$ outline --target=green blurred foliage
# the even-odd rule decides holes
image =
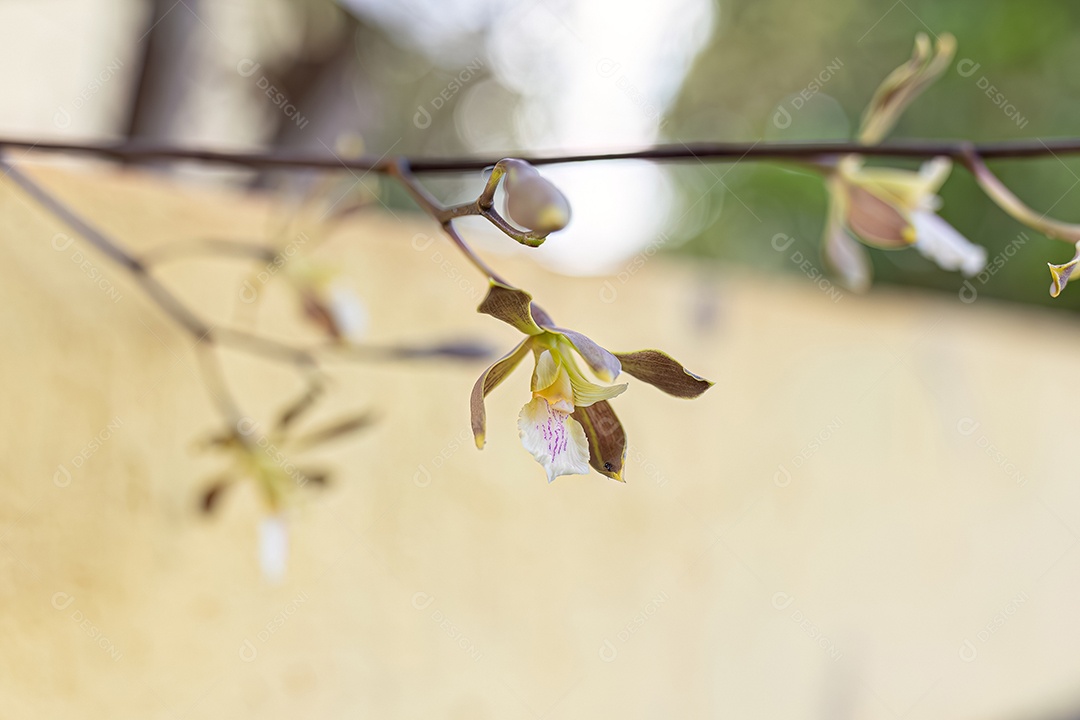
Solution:
[[[909,56],[917,32],[952,32],[959,40],[953,66],[907,112],[889,139],[967,139],[982,141],[1080,135],[1080,76],[1074,70],[1080,60],[1080,4],[1044,1],[1019,3],[1014,0],[901,0],[897,3],[844,0],[798,4],[782,0],[720,1],[718,31],[688,77],[664,131],[669,142],[843,139],[853,135],[864,107],[880,81]],[[701,176],[700,169],[684,168],[675,171],[687,205],[699,201],[724,207],[719,215],[694,231],[676,252],[748,263],[782,272],[801,272],[769,243],[778,232],[796,237],[794,248],[818,262],[827,198],[820,177],[793,166],[740,163],[714,166],[715,177]],[[942,191],[944,217],[970,239],[987,247],[990,263],[1023,233],[1024,241],[995,273],[971,279],[980,296],[1080,309],[1080,293],[1071,288],[1056,300],[1049,298],[1047,262],[1061,263],[1072,257],[1071,246],[1047,238],[1015,222],[985,197],[964,169],[956,168]],[[990,167],[1033,208],[1065,220],[1080,220],[1080,159],[1049,156],[1044,159],[998,161]],[[913,250],[873,252],[875,282],[911,285],[957,293],[964,283],[960,274],[941,271]]]

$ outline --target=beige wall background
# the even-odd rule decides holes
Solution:
[[[66,250],[54,250],[54,233],[68,231],[6,182],[0,190],[0,308],[4,331],[0,459],[0,703],[5,717],[520,717],[1029,718],[1076,708],[1077,698],[1080,497],[1073,460],[1076,420],[1070,394],[1080,343],[1070,316],[879,288],[868,297],[828,294],[811,282],[677,265],[653,257],[617,288],[616,302],[601,302],[604,278],[561,278],[535,268],[521,252],[493,259],[558,319],[616,350],[659,346],[718,383],[700,402],[677,401],[637,382],[615,404],[632,438],[625,486],[594,474],[548,483],[516,438],[516,413],[527,398],[528,370],[520,370],[490,398],[488,447],[479,453],[469,443],[467,396],[480,365],[341,366],[326,413],[372,407],[383,419],[373,430],[313,456],[338,471],[332,488],[306,494],[289,514],[293,552],[284,584],[266,584],[256,563],[256,527],[263,511],[251,487],[226,497],[220,513],[207,520],[194,511],[200,483],[222,465],[192,447],[216,427],[189,342],[120,272],[78,238]],[[418,252],[410,239],[433,228],[421,220],[371,211],[342,228],[317,254],[344,269],[371,308],[373,341],[469,335],[510,347],[513,331],[473,312],[482,282],[442,241]],[[282,211],[272,203],[88,166],[78,170],[37,167],[32,172],[66,201],[135,249],[195,236],[258,238]],[[222,321],[232,318],[241,265],[197,262],[173,266],[164,277],[186,297]],[[254,417],[268,413],[299,384],[287,370],[230,355],[229,372]],[[282,293],[268,300],[264,329],[305,339]],[[76,463],[95,437],[101,446]]]

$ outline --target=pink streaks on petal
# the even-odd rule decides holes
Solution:
[[[567,448],[567,442],[565,422],[565,417],[569,413],[564,413],[553,408],[550,403],[546,403],[547,417],[540,430],[547,444],[550,456],[554,459]]]

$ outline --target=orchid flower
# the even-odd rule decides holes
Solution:
[[[694,374],[663,352],[651,350],[620,354],[609,352],[581,333],[557,327],[547,313],[533,303],[529,293],[492,280],[488,294],[477,310],[506,322],[527,336],[512,351],[486,369],[475,383],[471,399],[472,428],[478,449],[484,446],[486,425],[485,397],[510,374],[530,352],[536,360],[531,384],[532,398],[522,409],[517,422],[522,444],[545,469],[549,482],[562,475],[587,474],[590,466],[602,474],[622,482],[626,448],[626,433],[608,401],[626,391],[627,385],[599,385],[588,378],[578,363],[578,357],[599,381],[612,384],[622,370],[676,397],[695,398],[713,384]]]
[[[294,463],[292,455],[366,428],[374,419],[369,413],[354,414],[301,434],[295,433],[297,422],[317,404],[322,394],[321,385],[315,384],[281,411],[275,423],[264,433],[258,423],[250,418],[240,418],[234,426],[208,437],[202,447],[225,452],[230,462],[230,467],[209,482],[202,493],[200,504],[203,512],[209,514],[217,508],[226,490],[240,481],[252,481],[261,496],[268,512],[259,525],[259,560],[264,576],[271,582],[278,583],[283,579],[287,563],[288,541],[287,513],[297,491],[306,486],[325,487],[330,479],[326,471]]]
[[[951,160],[941,157],[928,161],[917,171],[888,168],[865,168],[857,155],[841,159],[828,182],[831,201],[824,239],[825,259],[852,290],[866,290],[870,280],[870,265],[865,251],[854,242],[852,236],[873,247],[892,250],[911,246],[946,270],[959,271],[968,278],[984,269],[987,256],[985,248],[972,243],[936,213],[941,204],[937,192],[951,171]]]
[[[222,435],[211,439],[210,444],[225,450],[231,455],[232,469],[218,476],[202,495],[201,505],[204,513],[210,513],[217,507],[225,490],[232,484],[244,478],[254,482],[265,502],[269,513],[260,520],[258,528],[258,549],[259,565],[265,579],[272,584],[281,584],[286,572],[289,540],[286,508],[288,499],[296,487],[311,480],[325,485],[325,475],[320,473],[309,476],[282,461],[275,445],[258,438],[248,439],[255,427],[244,420],[239,432]]]
[[[945,270],[958,271],[968,277],[978,274],[986,264],[986,249],[972,243],[937,214],[942,202],[936,194],[951,172],[950,158],[939,157],[923,164],[918,171],[890,168],[865,168],[859,155],[850,155],[840,159],[830,171],[827,180],[830,202],[823,243],[824,259],[850,289],[864,292],[870,285],[871,267],[867,253],[855,240],[874,247],[892,250],[913,247]],[[895,125],[906,108],[948,67],[955,51],[955,37],[943,33],[933,46],[925,34],[919,33],[910,59],[891,73],[880,85],[864,113],[858,138],[861,143],[871,145],[880,142]]]

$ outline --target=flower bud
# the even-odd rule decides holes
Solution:
[[[506,208],[507,214],[516,223],[530,232],[543,235],[563,229],[570,221],[570,207],[568,201],[555,185],[542,176],[534,167],[524,161],[511,159],[502,161],[506,169],[505,189],[507,195]]]
[[[918,34],[911,59],[896,69],[884,80],[875,93],[864,113],[858,140],[864,144],[875,144],[881,141],[895,125],[906,108],[930,85],[940,76],[949,65],[955,52],[956,39],[946,32],[938,36],[934,46],[923,32]]]

